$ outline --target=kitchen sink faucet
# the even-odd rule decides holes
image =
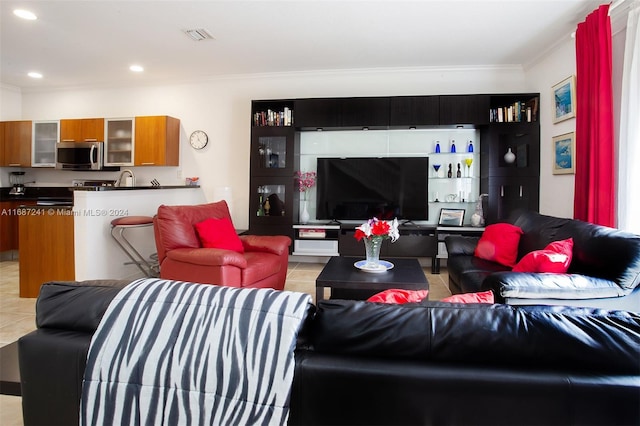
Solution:
[[[122,180],[125,176],[127,173],[131,178],[131,185],[129,186],[135,186],[135,176],[133,172],[129,169],[125,169],[123,170],[122,170],[118,178],[115,183],[114,187],[118,187],[122,186]]]

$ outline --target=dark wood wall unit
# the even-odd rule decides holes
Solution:
[[[294,172],[299,169],[299,134],[294,127],[296,112],[293,100],[262,100],[252,102],[252,119],[250,155],[249,233],[257,235],[285,235],[294,238],[294,232],[292,226],[298,216],[299,194],[295,187]]]
[[[389,124],[389,97],[369,97],[367,98],[342,98],[340,116],[341,114],[340,126],[344,128],[358,128],[367,127],[372,129],[379,128],[388,128]]]
[[[503,94],[490,96],[490,104],[492,121],[487,126],[481,126],[481,180],[480,184],[481,192],[490,195],[484,201],[484,211],[487,224],[503,221],[515,210],[521,208],[535,211],[539,211],[540,141],[540,126],[537,120],[539,93],[525,93],[523,94]],[[510,149],[516,159],[510,164],[505,159],[505,155]],[[498,116],[497,110],[501,110]]]
[[[293,175],[299,168],[299,141],[301,132],[319,129],[334,130],[363,129],[395,129],[417,127],[471,125],[480,130],[480,192],[490,194],[484,201],[486,224],[498,222],[507,218],[514,209],[525,208],[535,211],[539,209],[540,137],[538,117],[539,93],[411,96],[291,99],[252,101],[252,118],[249,225],[251,233],[266,235],[282,234],[294,237],[292,226],[298,219],[300,198]],[[263,120],[256,123],[255,114],[267,111],[280,111],[285,109],[292,110],[293,122],[288,125],[263,124]],[[406,252],[403,246],[413,241],[432,237],[423,233],[413,233],[399,245],[390,246],[388,255]],[[340,238],[340,253],[353,242],[342,234]],[[506,163],[504,155],[510,148],[517,158],[513,163]],[[265,208],[265,202],[268,197],[276,201],[269,203],[269,213]],[[409,251],[417,253],[417,247],[404,247]]]
[[[439,96],[400,96],[390,98],[390,116],[389,125],[392,127],[410,127],[431,126],[440,124],[440,105]]]
[[[439,124],[444,125],[468,124],[479,125],[489,124],[489,119],[490,99],[489,95],[442,95],[439,97],[440,105],[440,113]]]
[[[319,98],[315,99],[297,99],[294,104],[295,118],[294,123],[295,127],[307,130],[322,128],[335,128],[340,127],[340,99],[336,98]]]
[[[296,115],[295,127],[305,129],[360,129],[367,127],[372,129],[379,128],[387,128],[389,124],[389,97],[355,97],[353,98],[336,98],[302,99],[296,101],[294,108]]]

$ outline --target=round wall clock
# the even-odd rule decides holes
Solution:
[[[208,141],[208,136],[204,131],[200,130],[195,130],[190,136],[189,141],[191,146],[195,149],[202,149],[207,145]]]

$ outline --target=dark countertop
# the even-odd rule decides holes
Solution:
[[[163,185],[159,186],[146,186],[124,187],[103,186],[81,187],[77,187],[69,188],[73,191],[123,191],[139,190],[158,189],[177,189],[194,188],[198,188],[201,186],[169,185]]]
[[[70,191],[74,188],[68,187],[38,187],[26,186],[24,195],[10,195],[9,193],[12,187],[4,187],[0,188],[0,201],[18,201],[22,200],[27,201],[36,201],[44,198],[49,199],[56,199],[73,201],[73,193]]]
[[[0,201],[35,201],[50,200],[73,201],[73,191],[123,191],[157,189],[173,189],[198,188],[201,186],[169,185],[162,186],[147,186],[125,187],[99,186],[73,187],[44,187],[26,186],[24,195],[9,195],[11,187],[4,187],[0,188]]]

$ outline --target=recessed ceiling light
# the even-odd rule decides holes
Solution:
[[[30,72],[29,71],[28,76],[35,79],[39,79],[43,77],[44,76],[40,73],[36,72]]]
[[[143,72],[144,70],[144,68],[142,66],[138,65],[132,65],[128,68],[132,71],[135,72]]]
[[[19,9],[17,9],[13,11],[14,14],[19,17],[26,20],[36,20],[37,16],[33,13],[27,10]]]

